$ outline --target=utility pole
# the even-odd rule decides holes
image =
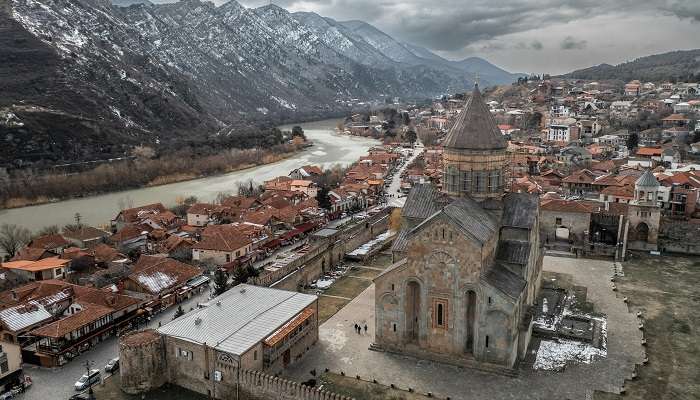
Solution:
[[[74,216],[74,219],[77,227],[79,227],[81,226],[81,222],[80,222],[82,217],[80,213],[78,212],[76,212]]]

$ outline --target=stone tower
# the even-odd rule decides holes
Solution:
[[[651,171],[647,169],[635,183],[635,189],[633,202],[637,205],[656,206],[658,202],[658,195],[659,183]]]
[[[635,183],[634,199],[629,202],[628,211],[629,230],[628,235],[628,245],[630,249],[637,250],[657,250],[658,233],[660,224],[661,211],[658,202],[658,197],[659,183],[653,174],[650,170],[646,170]]]
[[[506,177],[507,158],[506,153],[507,145],[492,115],[484,101],[476,84],[472,94],[443,143],[444,149],[443,158],[444,164],[443,191],[449,195],[459,197],[467,195],[477,200],[494,199],[500,199],[503,195]]]
[[[151,329],[142,331],[136,331],[121,337],[119,341],[119,346],[121,389],[128,394],[141,394],[160,387],[166,383],[168,377],[166,367],[164,338],[156,331]]]

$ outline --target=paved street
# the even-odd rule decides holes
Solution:
[[[312,350],[305,355],[302,361],[287,371],[288,376],[298,381],[309,380],[311,370],[322,371],[327,368],[336,373],[344,372],[349,376],[361,375],[364,379],[375,379],[384,385],[395,384],[402,388],[413,388],[422,393],[431,392],[440,397],[449,396],[454,399],[492,400],[497,399],[561,399],[582,400],[589,399],[594,389],[618,393],[625,378],[631,376],[634,364],[642,361],[644,353],[635,315],[629,312],[625,303],[610,289],[611,262],[599,260],[545,257],[544,270],[572,275],[574,284],[588,287],[588,300],[594,303],[596,310],[608,314],[608,356],[588,364],[569,364],[563,372],[537,371],[527,366],[521,366],[519,376],[513,378],[386,353],[367,350],[374,337],[374,285],[370,286],[341,310],[320,326],[319,341]],[[356,334],[353,329],[355,323],[363,324],[367,322],[369,334]]]
[[[395,197],[388,197],[388,202],[389,206],[397,207],[401,208],[404,204],[406,199],[405,197],[399,198],[400,193],[398,191],[400,187],[401,181],[401,174],[406,170],[407,166],[411,164],[418,156],[424,152],[425,148],[421,142],[417,142],[413,150],[413,155],[409,157],[407,161],[396,171],[389,187],[387,190],[387,195],[392,195]]]
[[[118,340],[115,336],[99,344],[94,348],[82,354],[61,368],[42,368],[24,363],[24,372],[32,377],[33,385],[26,392],[17,398],[24,400],[52,400],[67,399],[75,393],[73,385],[85,371],[85,362],[89,361],[92,368],[99,368],[103,373],[103,380],[105,377],[103,367],[109,360],[118,356]],[[178,307],[174,306],[153,317],[147,327],[152,328],[157,328],[159,322],[164,324],[170,321]],[[182,303],[183,309],[187,312],[191,307],[196,308],[197,304],[208,301],[209,292],[206,287],[205,290]]]

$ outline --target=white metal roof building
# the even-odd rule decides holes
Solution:
[[[317,296],[245,284],[241,284],[232,288],[223,294],[211,300],[206,307],[195,310],[157,329],[161,334],[200,344],[204,344],[220,351],[239,356],[275,332],[283,325],[303,311],[317,300]]]

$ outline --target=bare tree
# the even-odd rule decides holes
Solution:
[[[15,256],[16,253],[31,240],[31,233],[28,229],[12,224],[2,224],[0,227],[0,249],[4,251],[7,255],[6,258],[9,259]]]

